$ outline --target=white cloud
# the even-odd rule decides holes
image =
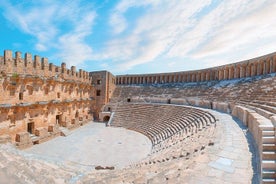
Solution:
[[[36,50],[41,51],[46,51],[47,49],[47,47],[45,45],[38,43],[35,45]]]
[[[121,0],[114,8],[107,10],[111,14],[105,15],[97,14],[88,2],[80,1],[61,2],[52,0],[36,3],[23,8],[19,6],[6,3],[0,3],[3,8],[5,16],[15,26],[24,32],[36,38],[35,48],[39,51],[56,50],[55,56],[71,65],[81,65],[84,61],[93,60],[104,62],[98,66],[107,67],[114,72],[124,72],[129,71],[139,65],[148,64],[152,66],[159,62],[168,68],[177,68],[176,65],[197,67],[199,68],[217,65],[245,59],[275,51],[276,47],[276,20],[276,2],[272,0],[245,0],[241,1],[233,0],[222,1],[202,0],[162,0],[158,1],[154,0],[141,1],[133,0]],[[112,30],[106,31],[103,39],[93,39],[97,42],[106,39],[98,48],[92,50],[93,41],[89,43],[88,39],[92,34],[93,27],[97,16],[107,16],[109,27],[104,27],[100,30]],[[137,14],[138,10],[144,10]],[[106,20],[104,17],[99,20]]]
[[[118,34],[122,32],[126,29],[127,25],[125,18],[121,15],[117,13],[115,13],[111,16],[110,21],[110,22],[111,27],[112,25],[113,31],[114,34]]]
[[[109,20],[109,23],[112,28],[113,34],[118,34],[123,32],[128,26],[128,24],[126,18],[124,17],[124,13],[130,8],[135,7],[139,7],[149,5],[153,5],[157,3],[157,1],[151,0],[144,1],[128,0],[121,0],[123,1],[119,2],[117,6],[113,10]]]
[[[95,13],[88,13],[79,21],[72,32],[65,34],[59,37],[58,44],[58,49],[60,50],[59,55],[63,60],[65,62],[69,64],[70,65],[78,65],[83,63],[83,61],[86,61],[90,59],[92,55],[92,48],[86,43],[85,42],[85,37],[91,34],[91,29],[93,25],[95,16],[96,16]]]
[[[259,1],[257,3],[252,2],[248,4],[244,10],[239,13],[236,17],[227,22],[222,22],[222,26],[217,29],[213,37],[207,42],[198,47],[190,56],[199,61],[204,61],[204,66],[208,67],[222,65],[230,63],[244,60],[267,54],[275,51],[276,47],[275,40],[276,42],[276,33],[273,28],[276,26],[275,18],[276,14],[275,9],[276,3],[271,1],[266,3]],[[264,3],[262,4],[256,4],[258,3]]]
[[[47,50],[47,49],[46,45],[56,36],[58,29],[53,25],[52,21],[55,17],[55,11],[57,11],[57,7],[54,5],[48,6],[44,8],[33,8],[26,10],[19,7],[21,6],[13,6],[10,4],[6,4],[6,8],[5,15],[8,20],[24,32],[33,36],[36,37],[37,41],[36,48],[40,51],[44,50],[43,51]]]
[[[129,35],[124,35],[108,42],[106,50],[104,50],[105,54],[98,55],[99,58],[112,59],[117,71],[126,71],[138,65],[148,63],[157,60],[169,60],[177,58],[179,64],[179,59],[184,58],[190,58],[194,63],[197,59],[199,68],[222,64],[253,57],[259,53],[265,54],[276,49],[276,30],[275,32],[276,23],[275,19],[276,15],[275,6],[276,2],[269,0],[250,0],[238,1],[234,0],[222,1],[216,5],[209,1],[202,0],[194,1],[190,0],[176,1],[171,0],[169,1],[161,1],[148,3],[148,9],[145,14],[140,16]],[[124,14],[133,7],[142,6],[140,2],[130,1],[121,1],[117,7],[117,11],[116,15],[120,15],[120,19],[124,21],[124,28],[117,32],[121,32],[127,29],[128,22]],[[209,10],[201,11],[208,6]]]
[[[137,65],[144,64],[152,61],[162,55],[164,55],[177,43],[180,36],[192,27],[195,22],[194,15],[211,2],[204,0],[195,2],[191,0],[183,1],[171,0],[169,1],[153,1],[147,4],[149,8],[146,14],[140,17],[135,26],[130,34],[120,38],[120,40],[116,39],[109,42],[108,46],[101,58],[114,57],[113,61],[118,61],[122,62],[118,66],[118,70],[128,70]],[[144,6],[145,4],[135,1],[131,1],[127,4],[123,0],[117,7],[120,11],[120,16],[130,8],[140,6]]]
[[[96,12],[86,4],[82,5],[80,1],[63,2],[53,1],[45,1],[32,4],[28,6],[21,7],[20,4],[16,5],[12,5],[8,3],[4,3],[6,11],[4,12],[6,18],[15,26],[24,32],[36,38],[35,49],[38,51],[46,51],[50,49],[55,49],[57,54],[53,54],[62,60],[62,62],[66,62],[70,65],[78,65],[89,59],[92,54],[92,47],[86,43],[86,37],[92,34],[93,24],[96,16]]]

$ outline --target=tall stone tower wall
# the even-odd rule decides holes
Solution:
[[[99,114],[102,110],[102,108],[105,104],[109,103],[111,97],[115,89],[116,85],[116,78],[114,75],[107,71],[96,71],[94,72],[90,72],[90,76],[92,77],[92,85],[94,89],[94,93],[93,95],[95,99],[95,102],[93,107],[94,117],[94,118],[99,119]]]

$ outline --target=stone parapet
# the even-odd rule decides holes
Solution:
[[[3,74],[7,74],[23,76],[28,76],[28,75],[47,78],[59,78],[64,80],[68,80],[86,83],[91,83],[91,77],[89,76],[89,72],[80,69],[79,72],[76,72],[76,67],[72,65],[71,69],[67,69],[65,63],[62,63],[61,66],[57,66],[51,63],[49,63],[47,58],[40,58],[40,56],[36,55],[35,55],[33,59],[31,53],[26,53],[23,59],[22,57],[22,53],[20,52],[15,52],[15,57],[13,57],[13,53],[9,50],[5,50],[4,52],[4,56],[0,58],[0,68],[1,68],[0,72]]]
[[[276,72],[276,52],[259,57],[231,64],[210,68],[199,70],[179,72],[165,73],[150,74],[124,75],[120,75],[116,76],[116,85],[145,84],[151,84],[174,83],[199,82],[214,81],[223,80],[227,80],[264,75]]]

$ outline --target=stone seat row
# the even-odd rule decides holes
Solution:
[[[271,103],[272,102],[264,104],[264,102],[255,102],[257,101],[249,102],[241,100],[236,104],[239,104],[249,108],[250,109],[254,110],[255,111],[261,115],[269,119],[270,119],[270,117],[274,115],[275,113],[276,115],[276,106]]]
[[[131,104],[127,103],[125,104],[121,104],[117,109],[113,118],[112,123],[113,126],[122,126],[129,129],[139,132],[149,137],[153,144],[154,145],[160,144],[163,141],[175,135],[176,133],[181,132],[187,133],[191,132],[195,132],[210,124],[215,122],[215,118],[210,114],[203,111],[197,109],[180,106],[165,105],[155,104]]]

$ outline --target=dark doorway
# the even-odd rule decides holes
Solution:
[[[61,115],[56,115],[56,124],[60,124],[61,117],[59,116]]]
[[[19,100],[23,100],[23,93],[21,91],[19,94]]]
[[[34,132],[34,122],[31,122],[27,124],[27,131],[31,134],[35,133]]]
[[[171,99],[168,99],[167,102],[167,104],[171,104]]]
[[[105,116],[103,119],[104,122],[108,122],[110,118],[110,116]]]
[[[75,116],[76,119],[79,118],[79,113],[80,112],[76,111]]]

